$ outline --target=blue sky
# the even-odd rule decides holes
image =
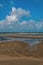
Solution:
[[[43,32],[43,0],[0,0],[0,32]]]

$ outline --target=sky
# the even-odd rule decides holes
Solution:
[[[43,0],[0,0],[0,32],[43,32]]]

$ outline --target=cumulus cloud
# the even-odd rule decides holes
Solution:
[[[30,16],[30,11],[22,9],[23,8],[18,8],[12,7],[12,9],[9,13],[9,15],[7,15],[5,20],[1,20],[0,23],[0,28],[8,28],[15,27],[19,25],[20,25],[19,22],[21,18],[25,16],[25,17],[29,16],[28,17]],[[26,22],[22,23],[22,24],[26,24],[24,23]]]
[[[12,7],[12,11],[9,13],[11,14],[6,16],[6,20],[9,22],[15,22],[19,21],[20,18],[24,16],[29,16],[30,15],[30,11],[25,10],[21,8],[18,8]]]
[[[18,8],[12,7],[12,10],[11,10],[9,15],[7,15],[5,20],[1,20],[0,23],[0,30],[8,30],[12,31],[10,30],[17,31],[28,31],[26,30],[30,31],[34,31],[41,30],[43,27],[43,21],[38,22],[40,21],[31,20],[33,19],[28,20],[28,21],[21,18],[25,16],[26,17],[30,17],[30,11],[22,9],[23,8]],[[22,21],[20,20],[22,19]]]
[[[35,31],[33,32],[37,31],[41,31],[39,30],[43,29],[43,21],[36,21],[31,19],[27,21],[22,21],[24,22],[20,23],[21,24],[25,27],[24,28],[30,31]],[[22,28],[23,28],[23,27],[22,26]]]
[[[9,22],[14,22],[18,21],[18,19],[17,15],[9,15],[11,16],[6,16],[6,20]]]

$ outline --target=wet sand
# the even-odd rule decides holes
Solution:
[[[20,34],[0,34],[0,38],[2,36],[7,37],[18,38],[43,38],[43,34],[41,37],[40,35],[38,36],[34,35],[36,36],[30,36],[26,34],[27,35],[23,34],[22,35]]]

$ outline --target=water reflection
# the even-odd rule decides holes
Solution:
[[[11,41],[19,41],[28,43],[35,44],[40,43],[43,39],[43,38],[31,39],[33,38],[29,39],[31,38],[16,38],[4,37],[0,37],[0,42]]]

